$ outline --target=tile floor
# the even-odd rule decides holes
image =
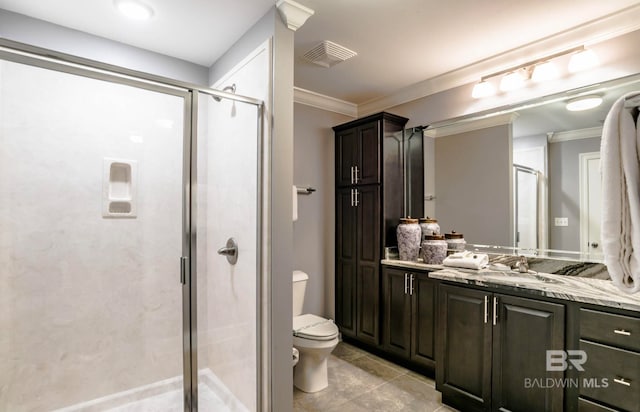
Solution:
[[[441,404],[441,394],[435,390],[434,380],[387,361],[354,346],[341,342],[329,357],[328,364],[329,388],[316,393],[306,393],[294,388],[294,411],[321,412],[342,411],[346,412],[401,411],[440,412],[450,412],[456,410]]]

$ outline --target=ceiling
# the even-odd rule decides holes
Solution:
[[[315,14],[295,33],[295,83],[297,87],[357,104],[375,100],[422,81],[434,78],[556,34],[638,4],[639,0],[483,0],[458,0],[445,2],[438,0],[297,0],[301,4],[314,10]],[[155,9],[155,16],[148,22],[129,22],[119,16],[113,6],[113,0],[0,0],[1,8],[209,67],[250,27],[274,5],[275,0],[144,0]],[[320,67],[304,61],[300,56],[322,40],[330,40],[357,52],[358,56],[330,68]]]

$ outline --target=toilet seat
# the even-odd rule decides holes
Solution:
[[[327,341],[335,339],[338,335],[339,331],[333,320],[326,319],[312,314],[304,314],[293,318],[293,335],[300,338],[319,341]]]

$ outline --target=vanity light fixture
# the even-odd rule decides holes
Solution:
[[[557,67],[554,62],[549,61],[545,61],[534,66],[533,71],[531,78],[534,82],[540,82],[552,80],[559,77],[559,72]]]
[[[472,93],[472,98],[482,98],[486,97],[493,96],[496,92],[495,88],[493,84],[485,80],[482,80],[474,86]]]
[[[568,64],[568,68],[569,72],[573,73],[589,69],[594,67],[598,65],[599,61],[597,56],[593,50],[589,49],[585,49],[572,55],[570,60]]]
[[[603,100],[602,96],[598,95],[587,95],[583,96],[569,100],[566,105],[566,109],[570,111],[581,111],[586,110],[597,107],[601,104]]]
[[[148,5],[137,0],[114,0],[114,4],[117,9],[126,17],[133,20],[147,20],[151,18],[154,14],[154,10]]]
[[[502,79],[500,83],[500,90],[505,92],[519,89],[525,86],[525,81],[529,79],[529,73],[526,68],[521,68],[506,74]]]
[[[593,67],[597,64],[598,60],[593,51],[587,49],[583,46],[578,46],[513,67],[482,77],[479,83],[474,86],[471,97],[478,98],[494,95],[488,91],[493,87],[487,79],[501,77],[499,89],[506,92],[518,89],[524,86],[529,79],[538,82],[547,81],[559,77],[560,72],[556,64],[553,60],[567,55],[572,54],[568,67],[568,71],[572,73],[576,71],[583,70]]]

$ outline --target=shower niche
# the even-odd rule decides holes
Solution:
[[[134,218],[138,215],[136,214],[137,170],[137,161],[120,159],[105,158],[103,165],[103,191],[102,216],[106,218]]]

